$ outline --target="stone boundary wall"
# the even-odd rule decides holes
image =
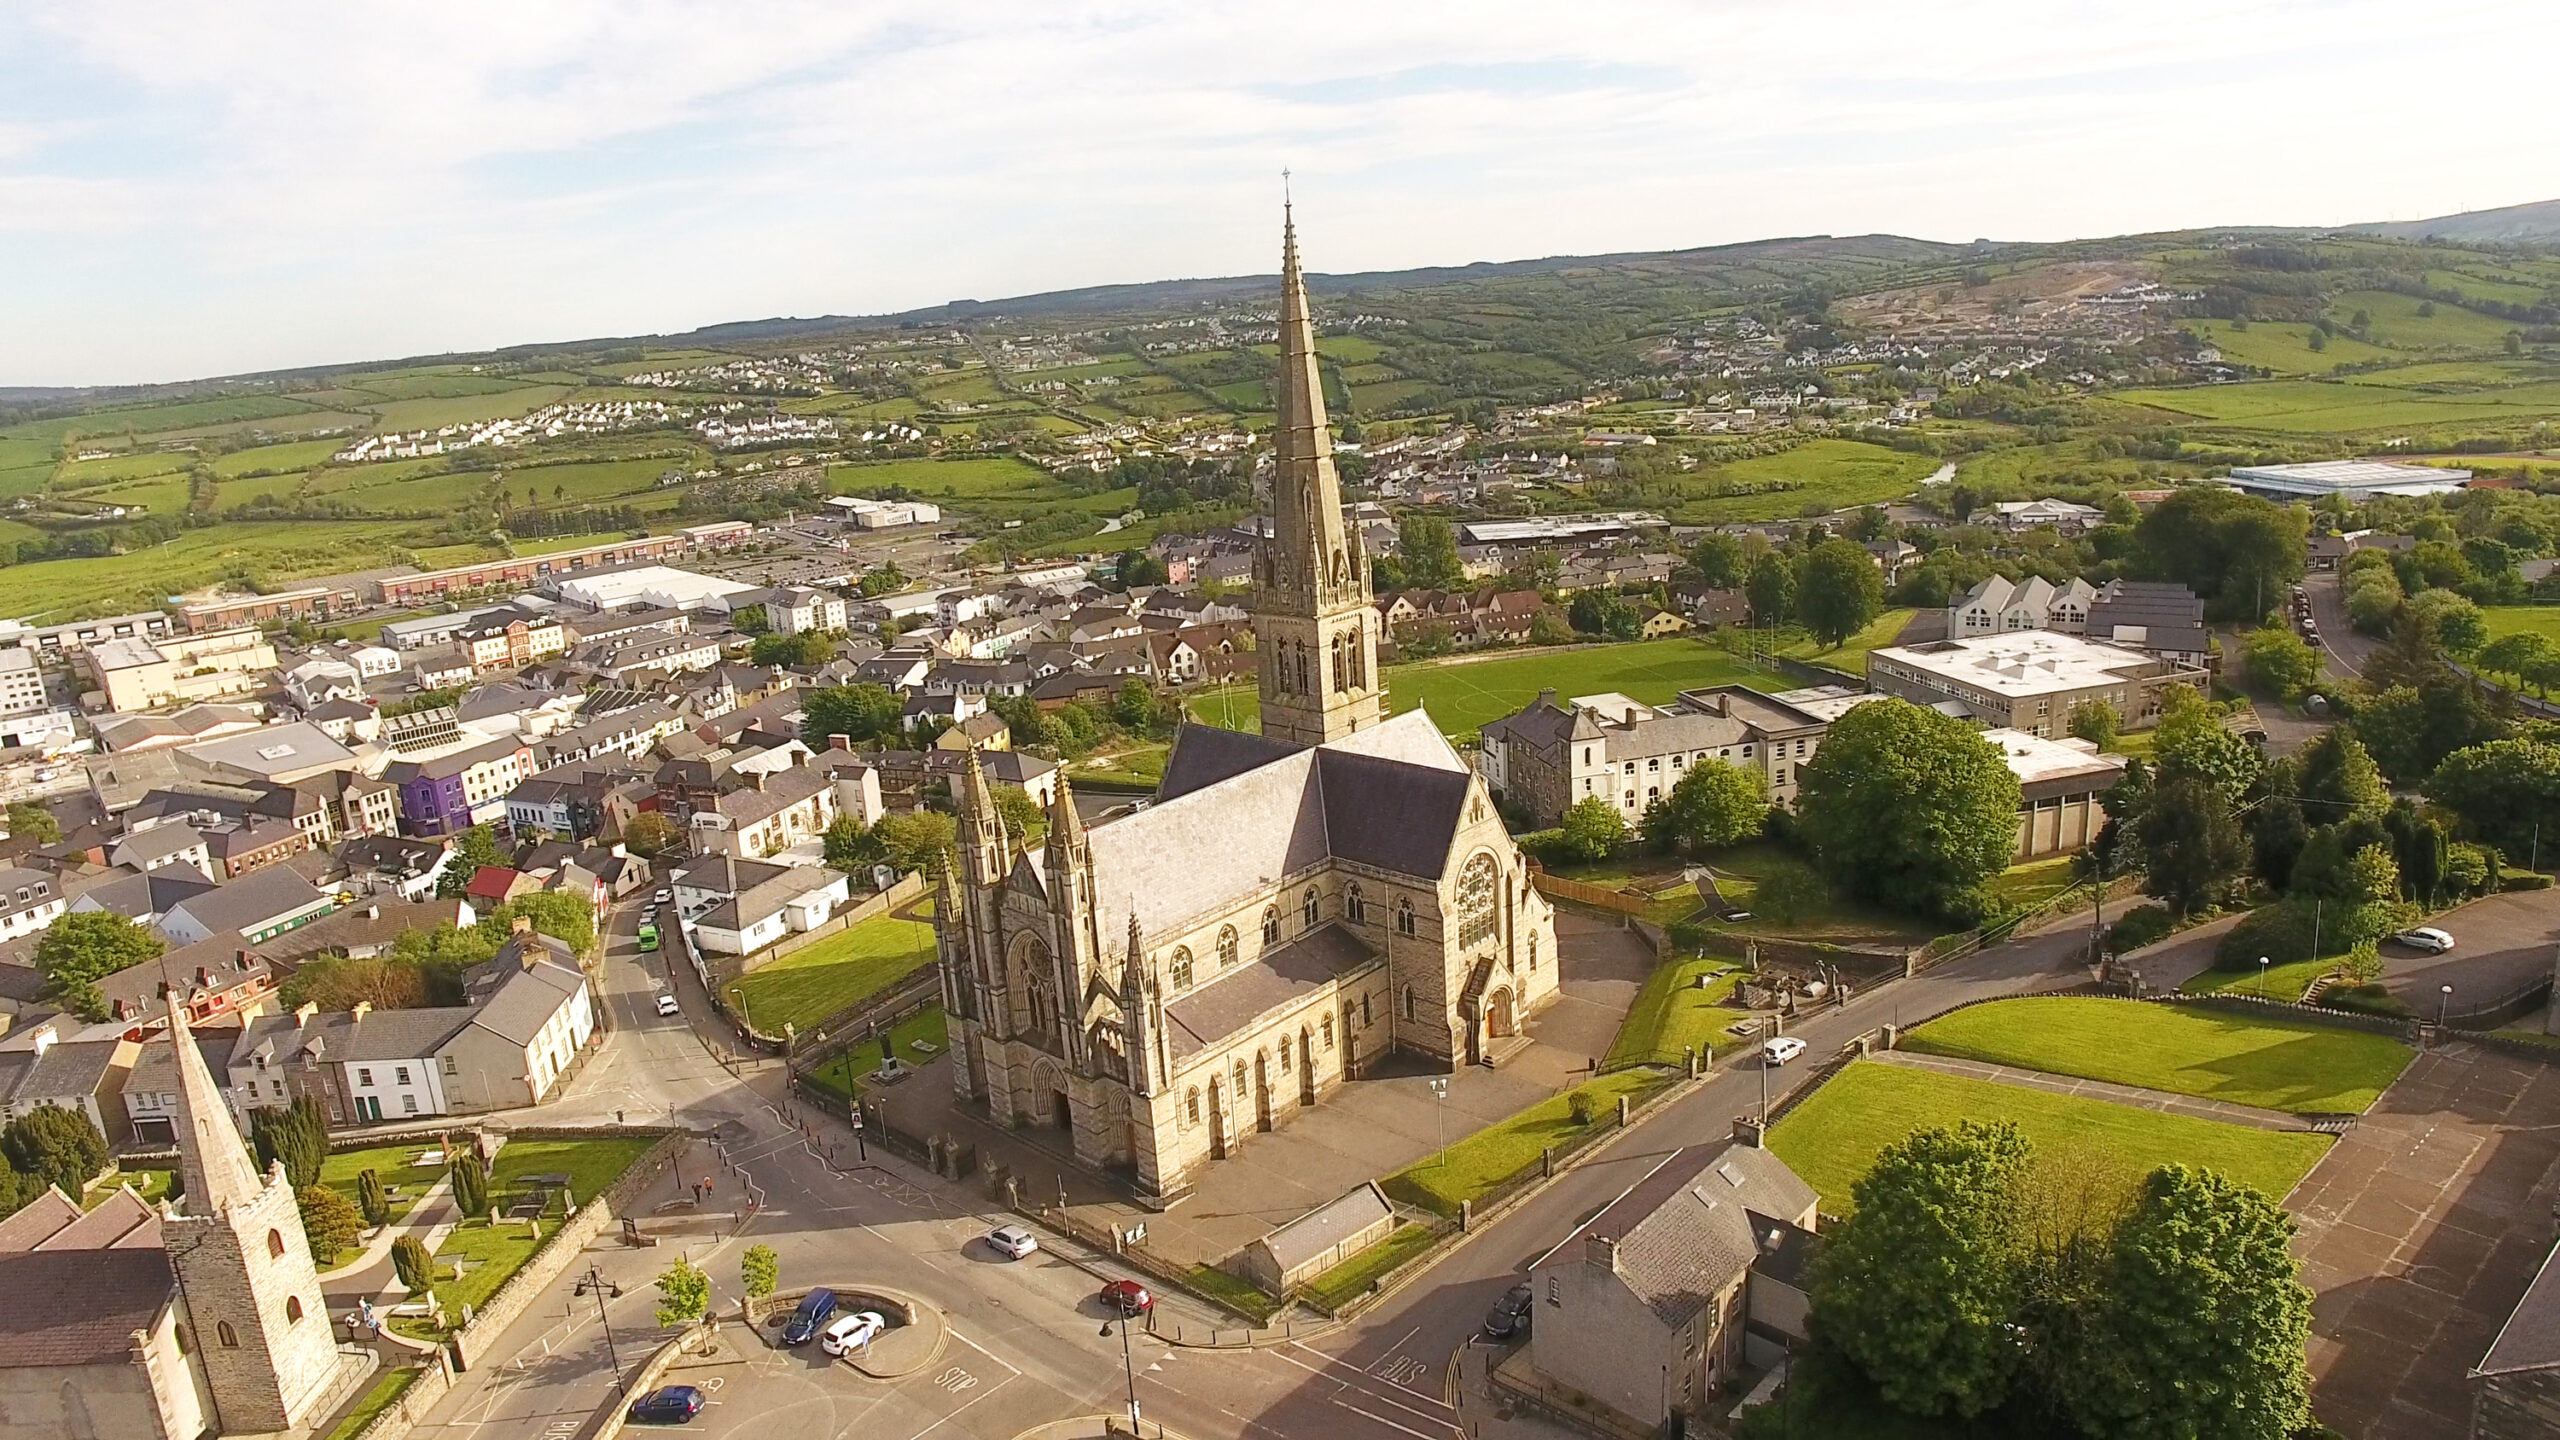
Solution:
[[[599,1196],[590,1199],[546,1240],[515,1274],[511,1276],[448,1342],[456,1368],[466,1370],[486,1358],[506,1329],[529,1308],[599,1233],[667,1168],[690,1137],[684,1133],[660,1130],[661,1139]],[[512,1132],[522,1138],[613,1138],[628,1135],[628,1130],[609,1131],[533,1128]]]
[[[403,1434],[445,1395],[451,1385],[452,1370],[442,1351],[438,1350],[427,1358],[427,1363],[394,1404],[386,1409],[355,1436],[353,1440],[388,1440]]]
[[[630,1404],[651,1391],[683,1353],[711,1333],[711,1326],[705,1321],[695,1321],[677,1335],[660,1346],[632,1378],[627,1395],[618,1391],[607,1398],[599,1408],[600,1415],[591,1434],[592,1440],[615,1440],[630,1423]]]

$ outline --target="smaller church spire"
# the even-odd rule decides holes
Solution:
[[[960,798],[962,842],[973,863],[979,867],[973,879],[982,884],[993,883],[1009,870],[1013,854],[1010,841],[976,748],[968,750],[963,779],[964,794]]]
[[[1085,841],[1085,831],[1073,800],[1069,783],[1064,774],[1060,773],[1056,777],[1053,796],[1048,811],[1048,843],[1051,850],[1070,851],[1081,847]]]
[[[174,1048],[179,1081],[176,1132],[185,1187],[184,1202],[188,1214],[216,1216],[233,1206],[247,1204],[262,1194],[265,1185],[191,1034],[182,1003],[173,994],[170,998],[169,1039]]]

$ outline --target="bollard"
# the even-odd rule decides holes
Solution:
[[[1553,1160],[1554,1156],[1553,1147],[1542,1147],[1542,1177],[1551,1179],[1554,1173]]]
[[[1620,1128],[1625,1128],[1629,1122],[1630,1106],[1629,1098],[1622,1094],[1617,1101],[1617,1122]]]
[[[1461,1231],[1466,1232],[1471,1230],[1472,1214],[1472,1201],[1461,1199],[1458,1219]]]

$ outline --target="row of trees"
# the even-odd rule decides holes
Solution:
[[[1697,542],[1687,560],[1703,582],[1718,589],[1743,589],[1756,625],[1800,625],[1827,646],[1836,646],[1882,614],[1885,595],[1881,569],[1863,545],[1846,538],[1823,539],[1795,548],[1768,548],[1754,554],[1742,537],[1712,531]]]

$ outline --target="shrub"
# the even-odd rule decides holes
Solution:
[[[387,1223],[389,1218],[388,1200],[378,1173],[374,1169],[368,1168],[359,1173],[357,1186],[359,1207],[367,1225],[378,1227]]]
[[[1598,1101],[1587,1092],[1577,1091],[1570,1096],[1569,1109],[1573,1120],[1577,1127],[1587,1128],[1595,1122],[1598,1112]]]
[[[2107,946],[2110,951],[2120,955],[2155,943],[2168,937],[2175,929],[2175,918],[2166,906],[2153,904],[2138,907],[2126,913],[2107,930]]]
[[[452,1192],[458,1208],[465,1216],[476,1217],[485,1215],[489,1209],[488,1175],[482,1162],[476,1154],[464,1154],[451,1168]]]
[[[2517,871],[2508,871],[2501,877],[2500,890],[2537,890],[2552,887],[2554,877],[2539,872]]]
[[[413,1235],[404,1235],[394,1241],[391,1252],[396,1275],[412,1294],[423,1294],[431,1288],[433,1269],[432,1256],[421,1239]]]
[[[2255,910],[2224,936],[2216,951],[2215,965],[2221,969],[2245,970],[2264,957],[2280,964],[2313,958],[2315,938],[2321,954],[2341,954],[2389,932],[2399,920],[2401,908],[2391,903],[2331,904],[2316,908],[2311,900],[2295,896]]]
[[[2412,1013],[2409,1008],[2380,985],[2335,986],[2323,993],[2317,1002],[2319,1007],[2350,1013],[2395,1018],[2409,1018]]]
[[[1667,937],[1674,950],[1681,954],[1699,954],[1704,952],[1710,932],[1706,926],[1692,921],[1677,921],[1667,927]]]

